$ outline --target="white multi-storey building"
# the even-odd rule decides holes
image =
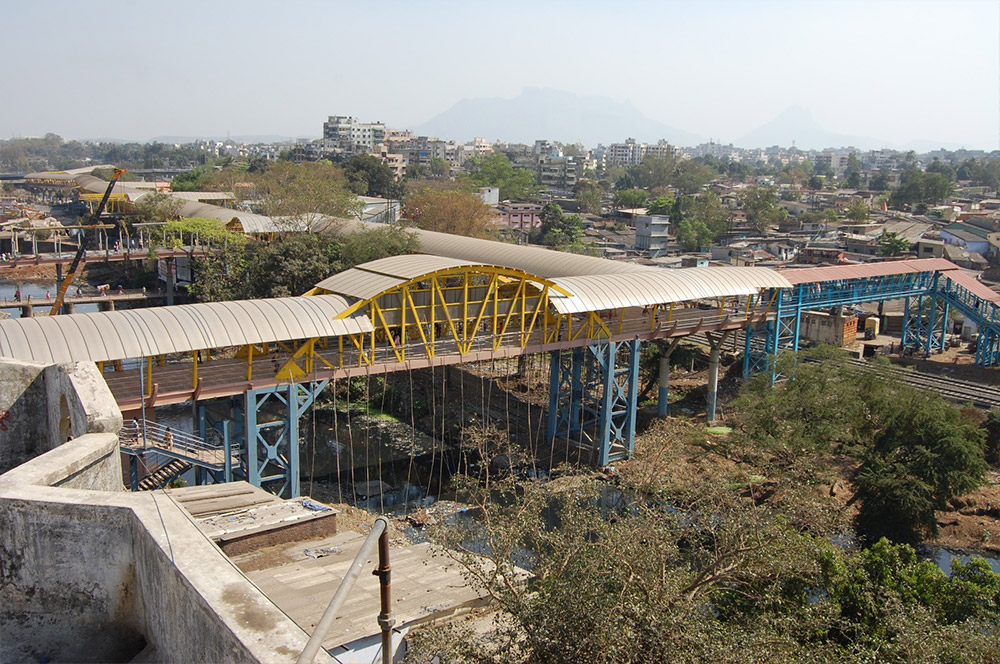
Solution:
[[[384,143],[386,138],[386,125],[380,122],[370,123],[363,123],[350,116],[329,116],[328,121],[323,124],[323,140],[335,142],[338,147],[348,153],[373,153],[378,145]]]

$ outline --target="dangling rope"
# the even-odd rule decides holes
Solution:
[[[438,425],[437,416],[437,398],[435,382],[435,370],[433,366],[431,368],[431,380],[430,391],[432,416],[431,467],[426,491],[426,495],[430,495],[434,464],[437,435],[437,429]]]
[[[407,470],[406,487],[406,493],[404,499],[404,510],[409,511],[408,503],[409,487],[412,481],[411,476],[413,471],[415,454],[415,418],[413,380],[412,365],[407,361],[407,369],[410,393],[409,398],[410,422],[410,440],[409,461]]]
[[[309,495],[313,496],[313,491],[315,475],[316,443],[317,426],[316,428],[316,408],[315,397],[311,406],[312,422],[312,449],[310,467]]]
[[[370,459],[370,441],[371,427],[370,404],[370,368],[366,365],[365,376],[365,389],[364,393],[365,405],[365,435],[364,439],[365,449],[365,468],[366,490],[370,489],[371,484],[370,473],[371,468]],[[366,501],[370,509],[370,495],[366,494]],[[381,485],[379,489],[381,494]]]
[[[382,472],[382,451],[383,445],[380,440],[378,451],[378,475],[380,483],[380,512],[385,513],[385,508],[381,482],[383,473]],[[382,380],[383,389],[379,411],[381,416],[384,412],[385,408],[385,401],[389,375],[388,373],[383,373]]]
[[[337,396],[337,380],[335,376],[332,380],[333,386],[334,409],[333,426],[334,441],[336,444],[334,447],[336,462],[336,471],[338,495],[338,503],[343,503],[343,498],[341,468],[340,452],[343,447],[339,442],[338,411],[336,400]]]

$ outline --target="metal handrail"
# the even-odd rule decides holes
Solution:
[[[360,549],[302,652],[296,660],[296,664],[311,664],[319,650],[324,639],[360,575],[362,566],[377,544],[379,548],[379,566],[374,573],[380,577],[381,610],[378,621],[382,631],[382,664],[391,664],[391,630],[394,621],[391,617],[391,605],[389,601],[388,528],[389,523],[385,516],[379,516]]]

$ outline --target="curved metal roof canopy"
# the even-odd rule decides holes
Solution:
[[[777,272],[766,268],[746,267],[705,267],[674,269],[653,268],[641,273],[588,275],[553,279],[556,284],[571,292],[572,296],[550,294],[550,302],[559,313],[580,313],[630,307],[636,307],[712,298],[756,295],[762,288],[788,288],[792,285]]]
[[[645,268],[620,274],[589,274],[548,279],[525,273],[525,277],[552,283],[557,287],[549,295],[551,303],[559,314],[580,313],[711,298],[754,295],[764,288],[790,288],[790,282],[774,270],[752,267],[709,267],[679,269]],[[445,269],[490,267],[520,271],[491,261],[485,264],[432,255],[404,255],[378,259],[334,275],[318,283],[318,288],[361,300],[371,299],[405,282]]]
[[[0,356],[46,363],[80,361],[108,361],[198,350],[370,332],[373,328],[367,317],[359,315],[343,319],[334,319],[348,308],[347,300],[337,295],[311,296],[182,305],[178,306],[4,320],[0,321]]]

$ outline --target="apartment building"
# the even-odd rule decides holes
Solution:
[[[323,141],[330,141],[349,154],[360,153],[376,153],[376,146],[385,142],[386,138],[386,125],[380,122],[370,123],[361,122],[355,118],[348,116],[329,116],[323,127]]]
[[[609,145],[604,152],[605,163],[609,166],[613,165],[628,166],[640,163],[647,155],[661,158],[680,155],[679,149],[664,140],[660,140],[656,144],[638,143],[634,138],[629,138],[623,143],[617,143]]]

